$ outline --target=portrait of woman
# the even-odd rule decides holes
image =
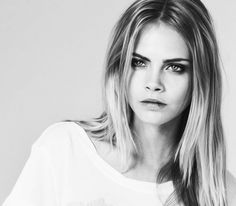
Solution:
[[[33,145],[30,156],[12,191],[6,199],[2,206],[135,206],[236,206],[236,178],[227,170],[226,161],[226,144],[221,115],[222,81],[222,70],[220,62],[218,45],[211,16],[208,10],[200,0],[136,0],[122,13],[115,26],[108,46],[102,84],[104,110],[99,116],[92,119],[65,120],[49,126],[42,134]]]

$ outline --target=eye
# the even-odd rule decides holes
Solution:
[[[174,72],[181,73],[185,71],[185,66],[180,64],[170,64],[169,66],[168,64],[166,68],[167,70],[170,69]]]
[[[131,62],[131,66],[134,67],[145,67],[146,66],[143,60],[135,58],[133,58]]]

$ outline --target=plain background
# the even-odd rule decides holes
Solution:
[[[111,29],[122,12],[133,1],[129,0],[101,0],[97,1],[75,0],[0,0],[0,102],[0,205],[13,187],[30,153],[30,147],[46,127],[55,122],[67,119],[84,119],[97,116],[102,111],[101,90],[101,75],[103,68],[105,55]],[[205,0],[204,2],[212,14],[215,24],[216,32],[220,48],[222,61],[224,65],[224,90],[222,110],[223,121],[227,143],[228,155],[228,169],[236,177],[236,131],[235,127],[236,103],[235,91],[236,85],[236,70],[235,66],[236,54],[236,30],[235,26],[236,16],[236,5],[234,0],[219,1],[213,0]]]

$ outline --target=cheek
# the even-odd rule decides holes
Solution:
[[[141,76],[137,75],[136,76],[132,76],[132,78],[130,78],[128,86],[128,95],[129,101],[131,101],[135,99],[133,98],[138,99],[139,97],[141,98],[143,90],[143,80]]]
[[[177,77],[175,80],[169,81],[169,88],[172,92],[172,102],[179,105],[179,106],[188,104],[191,98],[191,83],[190,76],[186,75],[186,76],[181,77],[177,79]]]

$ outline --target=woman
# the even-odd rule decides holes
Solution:
[[[69,121],[55,124],[47,129],[35,143],[32,148],[32,153],[12,192],[5,202],[3,206],[18,205],[115,205],[170,205],[229,206],[236,205],[236,185],[235,180],[226,170],[226,153],[221,118],[221,72],[219,64],[218,49],[211,19],[207,10],[200,0],[137,0],[128,8],[117,22],[107,55],[107,61],[104,76],[104,101],[105,109],[101,116],[90,121]]]

